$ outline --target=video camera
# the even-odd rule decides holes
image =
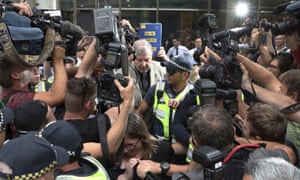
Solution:
[[[130,36],[124,30],[124,28],[119,26],[117,19],[113,14],[111,8],[102,8],[98,9],[93,10],[95,29],[95,34],[97,38],[97,42],[96,49],[103,49],[106,51],[102,54],[103,58],[101,61],[106,71],[105,73],[101,74],[98,80],[98,86],[97,95],[99,102],[99,106],[110,107],[118,105],[122,102],[118,88],[114,85],[114,79],[118,79],[123,86],[127,86],[128,83],[126,79],[124,79],[123,75],[126,76],[128,75],[128,53],[126,36]],[[117,69],[121,69],[123,74],[117,73]]]
[[[200,76],[204,78],[208,78],[212,80],[216,83],[218,88],[226,89],[231,88],[240,88],[240,84],[242,75],[242,73],[240,69],[239,64],[235,59],[235,55],[242,47],[239,42],[239,38],[244,35],[249,35],[255,24],[250,21],[249,23],[243,26],[230,29],[218,32],[212,33],[211,30],[215,30],[215,28],[208,27],[209,31],[208,37],[204,40],[201,48],[194,53],[194,57],[196,61],[200,61],[199,56],[204,52],[205,46],[209,47],[211,49],[221,56],[223,62],[218,62],[211,56],[209,56],[210,64],[205,65],[204,67],[200,69]],[[211,20],[211,18],[216,16],[209,16]],[[204,19],[199,22],[205,22]],[[203,19],[203,17],[199,18]],[[216,22],[216,20],[213,21]]]
[[[200,106],[207,104],[216,104],[216,100],[222,99],[223,106],[233,117],[237,112],[238,114],[238,102],[236,96],[237,98],[237,91],[234,89],[227,89],[217,88],[217,86],[215,82],[209,79],[205,78],[200,78],[195,82],[194,87],[191,91],[191,93],[197,96],[200,96]]]
[[[284,12],[286,12],[290,14],[294,14],[295,15],[295,19],[289,21],[277,23],[263,22],[261,25],[266,31],[271,30],[273,35],[276,35],[288,33],[292,32],[296,30],[300,31],[300,1],[289,1],[291,2],[284,3],[279,5],[274,8],[273,12],[274,14],[278,14]]]
[[[199,56],[203,53],[204,53],[205,47],[206,46],[210,47],[211,45],[211,41],[210,36],[214,31],[218,29],[216,15],[209,13],[204,13],[196,22],[196,26],[203,29],[207,32],[207,37],[202,39],[202,46],[195,51],[193,55],[194,59],[198,62],[200,62],[200,60]]]
[[[55,34],[56,32],[60,34],[64,43],[66,44],[66,56],[76,55],[77,42],[83,37],[83,33],[82,29],[78,26],[71,23],[67,21],[63,21],[58,17],[52,17],[48,14],[44,13],[40,10],[34,9],[33,10],[34,15],[29,18],[25,16],[20,15],[16,12],[9,5],[5,5],[1,4],[0,9],[1,14],[5,12],[0,25],[0,37],[1,48],[15,63],[28,65],[31,66],[35,66],[40,64],[49,57],[53,49],[55,42]],[[32,60],[28,63],[18,56],[21,55],[40,55],[36,60]],[[8,8],[11,11],[7,11]]]
[[[205,65],[201,68],[199,72],[200,76],[204,78],[208,78],[212,80],[216,83],[218,88],[228,89],[229,88],[233,88],[237,89],[240,88],[240,84],[242,75],[238,62],[234,59],[233,54],[223,54],[222,57],[222,62],[212,62],[213,57],[210,57],[211,62],[210,63]]]
[[[54,28],[55,30],[61,37],[66,46],[66,56],[76,56],[78,42],[83,38],[84,33],[80,26],[73,24],[72,23],[68,21],[64,21],[58,16],[52,16],[49,14],[45,13],[41,11],[36,10],[33,12],[35,12],[31,18],[32,24],[32,26],[37,27],[38,27],[45,33],[49,27]]]

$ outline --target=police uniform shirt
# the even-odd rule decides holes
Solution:
[[[82,159],[80,159],[80,164],[81,164],[80,168],[68,171],[65,171],[57,170],[54,172],[54,176],[56,177],[60,175],[65,175],[82,176],[88,176],[92,174],[90,173],[95,173],[97,170],[97,168],[92,164]]]
[[[180,104],[176,111],[176,113],[174,117],[173,130],[173,134],[175,137],[175,139],[184,145],[187,146],[189,145],[189,139],[191,134],[188,130],[188,123],[187,119],[190,108],[196,105],[197,105],[196,96],[191,93],[188,93]]]
[[[156,89],[156,85],[153,85],[147,92],[144,98],[144,99],[149,107],[151,107],[156,108],[152,106],[155,104],[154,103],[154,99],[156,95],[155,96]],[[158,121],[153,121],[153,124],[151,129],[151,133],[159,136],[163,136],[163,129],[162,124]],[[173,98],[175,98],[181,91],[176,93],[172,90],[168,84],[166,83],[164,91],[165,92],[169,95],[170,99]],[[168,103],[167,101],[166,103]]]

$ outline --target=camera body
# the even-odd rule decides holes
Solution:
[[[203,168],[204,174],[204,179],[207,180],[219,180],[223,179],[224,175],[224,171],[223,164],[222,162],[225,156],[224,155],[222,152],[212,147],[208,146],[200,146],[200,147],[194,150],[192,156],[194,161],[200,164],[205,168]]]
[[[33,14],[30,18],[20,15],[13,11],[6,12],[3,18],[3,20],[8,27],[13,43],[15,47],[19,54],[24,55],[40,55],[43,49],[44,43],[46,37],[47,29],[52,28],[61,35],[62,39],[66,45],[66,56],[75,56],[76,54],[78,41],[83,37],[83,30],[78,26],[71,23],[67,21],[62,21],[60,17],[53,17],[36,9],[35,9]]]
[[[295,20],[283,22],[278,23],[274,23],[266,22],[261,24],[265,31],[267,31],[271,30],[272,32],[275,36],[280,34],[284,34],[288,32],[288,33],[293,31],[296,30],[300,30],[300,21],[299,19],[295,19]]]
[[[102,58],[101,62],[105,68],[106,72],[100,75],[98,79],[98,83],[97,96],[99,104],[105,108],[114,106],[119,105],[122,101],[118,88],[115,86],[114,81],[115,79],[119,80],[122,86],[127,86],[128,82],[123,76],[128,76],[128,50],[126,44],[126,40],[125,35],[126,33],[123,29],[123,27],[119,27],[116,18],[113,14],[111,8],[101,8],[99,9],[95,9],[93,10],[95,29],[95,34],[97,38],[97,42],[96,49],[103,49],[106,51],[102,54]],[[122,70],[122,74],[117,73],[118,68]]]
[[[120,82],[122,86],[126,87],[128,83],[129,82],[125,79],[123,77],[121,74],[114,74],[104,73],[99,77],[98,88],[98,93],[97,97],[101,104],[107,106],[113,106],[119,104],[121,101],[120,93],[117,87],[115,86],[114,81],[116,78]]]
[[[196,95],[200,96],[200,103],[201,105],[208,104],[215,104],[216,102],[216,83],[213,81],[209,79],[201,78],[196,81],[194,85],[194,88],[191,90],[194,95]]]
[[[278,14],[284,12],[288,12],[286,13],[295,15],[295,19],[293,20],[288,21],[284,22],[276,23],[263,22],[261,25],[266,31],[271,30],[272,32],[272,34],[276,35],[283,34],[295,31],[296,30],[300,31],[300,2],[298,1],[291,1],[289,2],[280,4],[274,8],[273,12],[274,14]]]
[[[222,99],[223,103],[223,107],[233,116],[238,113],[238,104],[237,95],[237,91],[233,89],[217,89],[217,99]]]
[[[238,63],[231,54],[227,55],[223,55],[223,62],[221,63],[213,63],[205,65],[200,69],[199,73],[201,77],[210,79],[214,81],[217,85],[218,88],[226,89],[231,88],[239,88],[241,80],[242,74]]]
[[[200,76],[204,78],[208,78],[212,80],[216,83],[218,88],[226,89],[231,88],[240,88],[240,84],[242,75],[239,64],[235,59],[235,54],[241,49],[238,42],[240,37],[244,35],[249,35],[255,24],[251,21],[247,24],[241,27],[237,27],[222,31],[213,33],[212,34],[213,30],[216,30],[216,25],[210,27],[207,22],[215,16],[209,16],[205,15],[207,16],[202,16],[198,22],[203,23],[203,27],[207,26],[209,34],[207,38],[203,40],[202,47],[198,49],[194,54],[194,58],[196,61],[200,61],[199,57],[204,51],[206,46],[216,52],[222,58],[222,62],[217,62],[214,57],[210,55],[208,58],[210,59],[210,64],[206,65],[200,69]]]

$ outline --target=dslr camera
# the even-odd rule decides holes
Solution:
[[[220,151],[212,147],[208,146],[200,146],[200,147],[194,150],[192,156],[194,161],[198,162],[199,164],[203,165],[204,169],[203,168],[204,174],[204,180],[219,180],[223,179],[224,175],[224,171],[223,164],[222,162],[224,158],[224,154]]]
[[[200,147],[194,150],[192,156],[194,161],[202,165],[203,167],[203,179],[206,180],[220,180],[224,179],[225,174],[224,170],[223,159],[225,158],[225,154],[223,153],[219,150],[209,146],[200,146]],[[181,180],[190,180],[191,178],[186,174],[182,173],[178,173],[177,175],[176,173],[176,177],[172,177],[172,179]]]

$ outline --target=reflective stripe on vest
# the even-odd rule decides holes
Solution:
[[[55,178],[57,180],[110,180],[110,179],[105,169],[100,162],[93,157],[91,156],[83,156],[85,157],[81,157],[86,160],[95,166],[96,166],[98,170],[94,174],[86,176],[82,176],[68,175],[60,175]]]
[[[190,142],[189,144],[186,156],[186,161],[187,163],[191,162],[192,158],[192,154],[194,149],[194,147]]]
[[[43,81],[41,81],[37,84],[34,86],[34,92],[46,92],[47,90],[46,86],[46,82],[42,80]]]
[[[176,112],[176,109],[171,108],[168,106],[168,102],[170,99],[168,94],[164,91],[165,83],[164,81],[159,81],[156,86],[154,101],[153,107],[153,111],[155,115],[155,116],[161,123],[163,127],[163,137],[167,140],[169,140],[170,137],[169,136],[170,127],[169,123],[170,117],[173,123],[174,116]],[[187,84],[184,90],[177,95],[175,99],[180,102],[181,101],[183,100],[185,96],[193,87],[192,85]],[[159,100],[157,96],[158,91],[161,91],[162,89],[163,87],[163,95],[162,95]],[[172,116],[172,117],[169,116],[173,115]]]

